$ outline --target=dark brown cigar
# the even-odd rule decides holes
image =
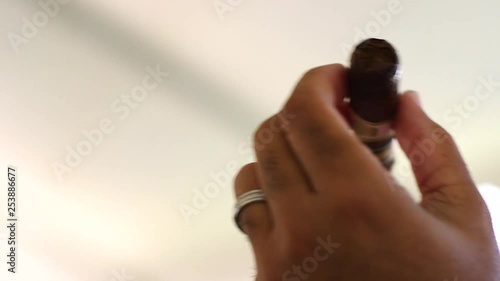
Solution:
[[[399,60],[395,49],[385,40],[371,38],[361,42],[355,49],[351,58],[351,67],[348,74],[348,95],[350,102],[350,120],[352,128],[358,136],[372,151],[380,160],[387,169],[391,168],[394,162],[391,146],[392,139],[394,134],[392,128],[392,121],[396,113],[398,96],[398,84],[400,76],[399,65]]]

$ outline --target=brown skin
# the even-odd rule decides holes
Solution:
[[[413,161],[413,171],[422,195],[422,202],[416,203],[400,188],[393,185],[388,173],[366,147],[350,131],[344,115],[345,77],[346,71],[342,65],[328,65],[311,70],[304,75],[281,112],[261,125],[255,135],[255,147],[258,161],[242,168],[235,181],[236,196],[259,187],[267,196],[267,203],[255,203],[244,209],[241,215],[241,223],[252,244],[256,260],[258,281],[298,280],[323,281],[399,281],[403,280],[412,281],[499,281],[499,254],[494,237],[489,213],[469,174],[460,154],[450,135],[428,117],[420,107],[416,93],[406,93],[400,97],[395,129],[398,141],[406,154],[411,156],[423,141],[439,137],[439,142],[434,141],[435,150],[423,159]],[[318,238],[338,245],[330,254],[324,249],[317,250],[320,245]]]

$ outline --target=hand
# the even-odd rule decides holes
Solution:
[[[258,161],[242,168],[235,181],[236,196],[259,187],[265,192],[267,201],[249,205],[241,213],[241,226],[250,239],[256,260],[258,281],[298,281],[302,280],[321,281],[395,280],[416,281],[490,281],[499,280],[499,256],[488,211],[450,135],[425,115],[414,92],[401,95],[394,127],[398,141],[412,163],[412,168],[423,198],[419,204],[411,199],[403,189],[395,186],[389,174],[372,154],[351,131],[344,117],[345,76],[346,70],[340,65],[330,65],[310,70],[300,81],[282,111],[262,124],[255,134],[255,148]],[[427,153],[421,153],[422,146],[428,145]]]

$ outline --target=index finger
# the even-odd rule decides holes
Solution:
[[[344,99],[346,95],[346,80],[347,70],[342,64],[331,64],[314,68],[306,72],[298,83],[292,95],[288,101],[285,107],[291,110],[295,109],[300,110],[297,106],[309,106],[311,101],[317,101],[318,98],[329,105],[338,107],[344,103]]]
[[[306,173],[310,175],[310,179],[317,189],[321,189],[321,183],[330,183],[338,178],[332,176],[333,171],[342,175],[351,175],[354,167],[359,171],[367,170],[380,172],[381,175],[385,172],[374,156],[365,148],[352,131],[339,110],[346,95],[346,75],[347,71],[340,63],[316,68],[307,72],[296,87],[284,108],[285,112],[294,118],[285,126],[286,137]],[[363,166],[370,167],[363,170]]]

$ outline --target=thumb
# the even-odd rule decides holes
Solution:
[[[396,135],[401,147],[409,159],[418,185],[422,195],[421,206],[435,215],[449,219],[463,219],[463,216],[473,216],[478,213],[472,210],[477,208],[480,213],[483,203],[478,191],[470,176],[466,166],[450,134],[429,118],[421,108],[419,98],[415,92],[408,92],[400,97],[395,126]]]

